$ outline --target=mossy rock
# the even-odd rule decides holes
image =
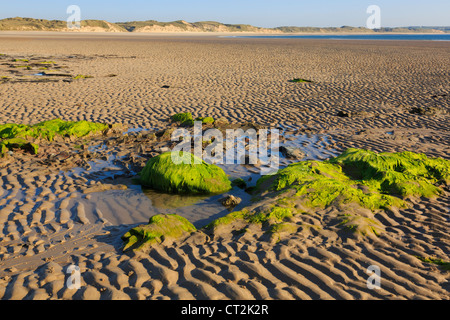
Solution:
[[[315,161],[304,161],[290,165],[273,176],[267,176],[260,179],[257,183],[257,189],[261,192],[265,190],[281,191],[285,189],[296,189],[296,198],[303,198],[305,204],[309,207],[319,207],[324,208],[336,201],[344,203],[358,203],[363,207],[373,210],[404,206],[406,197],[433,197],[438,195],[443,191],[437,185],[450,182],[450,161],[437,158],[428,158],[424,155],[410,152],[378,154],[374,152],[360,149],[349,149],[339,156],[323,162]]]
[[[235,186],[236,186],[241,189],[245,189],[247,186],[246,182],[241,178],[237,178],[232,181],[232,185]]]
[[[88,75],[84,75],[80,74],[73,77],[74,80],[85,79],[93,78],[93,76]]]
[[[122,239],[125,243],[123,250],[126,251],[128,250],[143,251],[156,244],[162,243],[166,239],[175,240],[182,238],[196,231],[196,228],[186,219],[180,216],[172,214],[174,215],[156,215],[152,217],[147,225],[143,225],[132,229],[123,236]]]
[[[198,117],[200,118],[196,118],[195,121],[199,121],[200,122],[201,120],[202,124],[214,124],[215,120],[214,118],[210,117]]]
[[[262,224],[274,222],[275,223],[283,222],[284,221],[288,218],[292,217],[293,215],[292,211],[288,208],[278,207],[274,207],[268,211],[264,211],[256,213],[257,214],[247,215],[245,218],[248,222],[253,223]]]
[[[173,122],[177,122],[181,124],[188,124],[192,123],[192,126],[194,120],[192,115],[193,114],[189,112],[187,113],[179,113],[172,116],[171,119]]]
[[[374,218],[374,211],[407,206],[409,197],[436,197],[442,192],[440,185],[449,183],[450,161],[438,158],[429,158],[424,155],[410,152],[394,153],[379,153],[358,149],[349,149],[338,157],[325,161],[303,161],[292,164],[271,176],[265,176],[259,179],[253,191],[253,204],[241,211],[234,212],[211,223],[206,227],[213,229],[232,223],[243,224],[261,224],[272,229],[276,224],[288,222],[293,216],[326,209],[332,206],[339,212],[348,213],[344,216],[340,216],[337,222],[338,229],[352,232],[353,234],[362,236],[379,235],[384,231],[383,225]],[[331,217],[326,221],[337,221]]]
[[[339,156],[330,160],[331,163],[340,165],[348,176],[355,180],[363,180],[369,188],[378,190],[383,193],[400,195],[404,197],[411,196],[418,196],[431,197],[440,193],[440,189],[435,185],[440,184],[450,184],[450,161],[440,158],[429,158],[423,154],[410,152],[390,153],[382,153],[378,154],[372,151],[357,149],[349,149]]]
[[[172,193],[205,194],[217,194],[226,192],[231,189],[231,183],[223,170],[219,167],[213,164],[209,164],[189,153],[183,152],[167,152],[149,160],[145,167],[140,173],[140,183],[144,186],[161,191]],[[173,157],[179,157],[180,163],[178,164],[173,162]]]
[[[283,223],[273,224],[271,227],[269,232],[273,234],[279,234],[283,233],[292,234],[298,231],[298,227],[295,223],[287,222],[281,222]]]
[[[33,138],[38,138],[52,141],[56,135],[70,137],[68,136],[83,137],[101,132],[102,132],[110,127],[106,124],[96,123],[85,121],[65,121],[58,119],[46,121],[34,125],[12,124],[8,124],[0,125],[0,139],[22,138],[25,139],[28,137]]]
[[[39,149],[39,146],[33,143],[31,143],[23,139],[19,138],[10,138],[12,139],[7,139],[0,141],[0,154],[4,154],[10,150],[16,149],[20,149],[24,150],[33,154],[37,154]]]
[[[385,230],[381,223],[373,219],[365,217],[352,215],[344,215],[340,217],[342,222],[338,225],[342,229],[358,235],[365,236],[373,235],[378,236]]]
[[[300,78],[296,78],[291,80],[288,82],[297,83],[310,83],[313,81],[309,80]]]

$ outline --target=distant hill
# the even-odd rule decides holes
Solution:
[[[84,32],[232,32],[244,32],[276,34],[295,33],[378,33],[382,32],[393,33],[450,33],[450,27],[424,27],[416,26],[412,27],[384,28],[373,30],[362,27],[353,27],[349,26],[321,28],[317,27],[305,27],[287,26],[272,28],[264,28],[243,24],[228,24],[212,21],[204,21],[191,23],[181,20],[170,22],[159,22],[154,20],[111,23],[103,20],[85,20],[81,21],[81,28],[77,30],[68,29],[66,21],[37,19],[16,17],[17,18],[9,18],[0,20],[0,31],[61,31]]]
[[[67,28],[67,21],[36,19],[15,17],[17,18],[9,18],[0,20],[0,30],[5,31],[74,31]],[[101,20],[83,20],[81,23],[81,28],[75,31],[84,32],[126,32],[126,30],[116,24]]]

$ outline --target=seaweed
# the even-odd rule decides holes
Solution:
[[[96,123],[85,121],[79,121],[75,122],[71,121],[65,121],[58,119],[41,122],[34,125],[14,124],[12,123],[0,125],[0,143],[5,146],[1,149],[3,154],[6,146],[10,144],[13,149],[16,145],[20,145],[20,148],[29,150],[36,154],[38,150],[38,145],[28,142],[29,139],[42,139],[52,142],[56,136],[69,137],[73,136],[79,138],[102,132],[110,127],[106,124]],[[20,139],[13,143],[14,139]]]
[[[209,164],[189,153],[183,152],[176,154],[176,152],[168,152],[160,155],[149,160],[144,168],[140,173],[140,181],[142,185],[161,191],[172,193],[207,194],[216,194],[225,192],[231,190],[231,183],[223,170],[214,164]],[[173,158],[178,156],[181,163],[177,164],[173,163]]]
[[[196,228],[186,219],[180,216],[172,214],[173,215],[156,215],[151,217],[148,224],[139,226],[132,229],[123,236],[122,239],[125,243],[123,250],[125,251],[130,250],[143,250],[155,244],[161,243],[167,239],[177,239],[196,231]]]

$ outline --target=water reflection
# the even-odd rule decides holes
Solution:
[[[156,191],[152,189],[146,188],[141,189],[145,195],[151,200],[153,207],[161,209],[174,209],[192,206],[196,204],[212,197],[211,195],[198,195],[176,194],[170,194]]]

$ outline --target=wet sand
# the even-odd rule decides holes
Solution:
[[[312,156],[326,158],[349,147],[365,148],[380,152],[413,151],[450,159],[449,131],[450,93],[449,42],[411,41],[349,41],[278,39],[241,39],[210,36],[166,35],[121,35],[25,33],[0,33],[0,52],[9,56],[53,60],[74,75],[88,75],[92,78],[69,81],[0,83],[0,123],[34,123],[55,118],[125,124],[131,128],[165,129],[170,116],[178,112],[191,112],[196,116],[225,118],[232,123],[253,122],[311,137],[301,147]],[[202,204],[179,208],[166,208],[176,201],[153,194],[149,197],[129,183],[127,191],[116,187],[118,182],[102,182],[91,177],[34,165],[26,160],[0,164],[0,297],[7,300],[24,299],[401,299],[449,299],[449,273],[436,265],[422,262],[414,256],[434,257],[449,261],[450,191],[436,199],[418,199],[407,209],[376,212],[387,233],[376,239],[344,239],[326,229],[304,228],[305,223],[321,226],[326,210],[309,217],[297,217],[298,232],[274,242],[268,239],[264,230],[256,227],[244,235],[237,236],[226,228],[212,235],[200,232],[182,242],[164,243],[147,254],[123,254],[120,237],[133,226],[147,222],[152,214],[167,212],[184,214],[198,227],[227,212],[215,198],[200,200]],[[66,268],[72,264],[80,266],[82,281],[80,290],[68,290]],[[367,289],[367,267],[378,264],[382,274],[381,290]],[[0,76],[10,76],[10,66],[0,67]],[[311,83],[291,83],[294,78],[308,79]]]

